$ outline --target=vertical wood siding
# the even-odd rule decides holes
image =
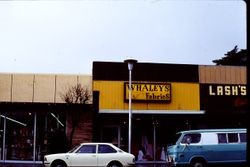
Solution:
[[[247,82],[247,80],[246,75],[247,77],[246,71],[247,73],[246,67],[234,66],[208,66],[202,65],[200,66],[199,67],[199,82],[202,83],[224,84],[246,84]]]

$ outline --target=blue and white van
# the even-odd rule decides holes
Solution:
[[[209,164],[235,164],[239,163],[242,164],[246,164],[246,138],[247,134],[246,133],[246,129],[204,129],[202,130],[196,130],[182,131],[177,134],[178,138],[176,144],[168,147],[167,151],[168,161],[172,166],[177,166],[188,165],[194,167],[203,167]]]

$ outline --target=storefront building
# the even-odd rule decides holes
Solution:
[[[77,75],[33,74],[0,74],[0,163],[12,162],[41,163],[44,154],[64,151],[65,142],[71,135],[73,115],[77,116],[80,121],[73,136],[73,144],[93,141],[110,142],[128,151],[128,85],[129,75],[127,63],[119,62],[93,62],[93,71],[92,76]],[[175,140],[175,133],[181,130],[208,128],[245,128],[246,124],[247,86],[246,67],[226,66],[210,66],[177,64],[139,63],[135,64],[132,73],[132,147],[131,151],[134,155],[138,155],[138,150],[143,146],[146,152],[148,161],[164,161],[161,155],[162,151]],[[63,101],[62,96],[68,88],[79,83],[87,88],[93,94],[86,108],[80,105],[69,106]]]
[[[139,148],[144,147],[147,160],[158,161],[164,160],[161,155],[162,151],[175,140],[175,133],[181,130],[191,129],[212,128],[229,128],[246,127],[246,103],[247,99],[246,78],[246,67],[222,66],[212,66],[173,64],[143,63],[136,63],[132,71],[132,146],[131,151],[134,155],[138,154]],[[128,92],[129,88],[128,84],[129,76],[128,65],[122,62],[93,62],[93,105],[96,113],[98,113],[96,122],[97,126],[96,131],[95,140],[100,140],[106,142],[111,142],[128,151]]]
[[[68,105],[63,101],[62,96],[68,88],[77,84],[80,83],[92,91],[91,84],[92,80],[91,76],[65,75],[21,74],[0,74],[0,163],[19,163],[42,163],[43,157],[44,154],[65,151],[68,137],[69,137],[72,123],[70,119],[72,110],[72,108],[77,111],[82,112],[82,114],[78,114],[82,117],[81,129],[76,129],[77,136],[73,139],[76,144],[79,141],[92,141],[92,124],[90,111],[87,106],[83,109],[81,105]],[[92,103],[92,98],[89,103],[90,107]]]

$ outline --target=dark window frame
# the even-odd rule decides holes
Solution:
[[[92,144],[94,145],[82,145],[76,152],[76,153],[87,154],[95,154],[96,152],[96,145]],[[87,150],[82,150],[85,148],[87,148]]]
[[[103,144],[99,144],[98,147],[98,154],[104,154],[113,153],[117,153],[117,150],[116,150],[112,147],[109,145]]]

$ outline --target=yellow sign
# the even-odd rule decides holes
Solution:
[[[164,101],[171,101],[171,84],[169,83],[133,83],[131,84],[132,94],[132,100],[141,101],[153,101],[157,102]],[[129,100],[129,84],[130,83],[126,82],[124,84],[125,100]]]

